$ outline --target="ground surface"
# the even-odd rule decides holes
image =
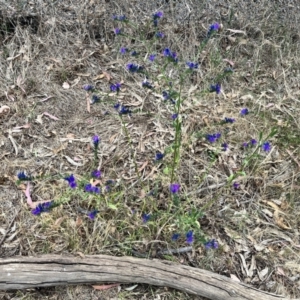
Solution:
[[[169,179],[164,163],[154,165],[153,160],[156,151],[164,151],[174,139],[171,107],[163,104],[161,93],[165,88],[157,79],[154,91],[145,91],[138,85],[143,77],[129,75],[125,66],[132,59],[119,53],[120,46],[127,46],[142,51],[142,44],[126,36],[123,40],[113,34],[114,25],[111,16],[124,14],[150,35],[145,24],[158,9],[165,13],[160,25],[166,36],[161,42],[154,45],[159,54],[166,46],[176,51],[182,61],[193,60],[210,24],[218,22],[223,24],[223,30],[214,37],[196,58],[201,67],[184,87],[181,94],[187,99],[182,106],[182,137],[181,159],[175,176],[185,197],[181,209],[185,213],[207,207],[204,217],[197,219],[204,236],[218,239],[220,246],[217,251],[206,251],[199,241],[194,244],[193,251],[164,258],[217,272],[262,289],[300,298],[299,214],[300,188],[300,66],[299,1],[236,1],[129,1],[18,1],[0,2],[0,160],[0,240],[10,228],[0,248],[1,256],[26,255],[53,253],[132,255],[132,250],[150,257],[162,249],[186,246],[185,241],[171,242],[170,235],[179,226],[171,220],[167,199]],[[125,286],[99,292],[87,286],[65,287],[13,292],[0,292],[3,299],[201,299],[172,290],[139,285],[132,290]],[[113,192],[98,202],[82,193],[69,191],[65,180],[49,176],[73,173],[80,179],[90,172],[94,155],[90,140],[95,133],[101,137],[98,165],[103,174],[103,181],[111,179],[117,182]],[[260,132],[265,138],[271,131],[275,127],[278,133],[271,138],[272,150],[266,153],[261,151],[244,169],[245,175],[237,178],[241,189],[235,190],[227,184],[228,177],[241,168],[242,162],[249,153],[241,145],[252,138],[259,139]],[[32,215],[27,205],[24,192],[26,184],[16,184],[16,173],[24,170],[36,176],[48,176],[31,184],[32,201],[59,200],[63,204],[52,211],[39,217]],[[102,96],[109,91],[109,84],[122,81],[124,85],[117,99],[137,112],[124,118],[130,136],[129,140],[113,107],[116,99]],[[201,93],[216,77],[219,70],[233,63],[234,74],[223,81],[221,94]],[[230,141],[230,151],[216,153],[216,146],[207,143],[202,135],[220,130]],[[105,101],[88,106],[87,93],[81,87],[87,83],[95,85]],[[102,212],[93,221],[78,212],[78,207],[88,209],[94,205]],[[156,220],[145,224],[141,222],[142,212],[156,213]],[[231,116],[237,119],[233,125],[220,127],[220,120],[226,116]],[[248,107],[251,113],[243,118],[238,113],[244,107]],[[159,70],[151,67],[145,59],[145,64],[157,77]],[[135,171],[136,163],[143,181],[142,187]],[[156,194],[150,199],[144,194],[155,188]],[[172,161],[170,154],[165,161]]]

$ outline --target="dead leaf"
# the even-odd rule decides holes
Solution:
[[[249,270],[249,277],[252,278],[253,276],[254,271],[253,273],[253,271],[257,269],[256,266],[256,262],[254,254],[251,259],[251,264]]]
[[[223,59],[223,61],[228,63],[233,67],[234,66],[234,62],[230,60],[227,59]]]
[[[72,86],[72,88],[78,84],[80,81],[81,79],[82,78],[78,77],[71,82],[72,84],[71,88]]]
[[[261,244],[254,244],[254,246],[255,250],[259,252],[265,249],[265,245]]]
[[[277,267],[277,269],[276,273],[279,275],[286,276],[285,272],[284,271],[281,267]]]
[[[16,84],[26,95],[26,92],[22,85],[24,84],[24,80],[20,74],[17,78],[16,83]]]
[[[61,225],[61,223],[67,218],[64,216],[59,218],[55,221],[54,226],[58,226],[57,227]]]
[[[75,253],[78,254],[83,260],[85,257],[85,256],[82,252],[79,251]]]
[[[141,188],[139,197],[142,199],[144,199],[146,195],[146,193],[144,189],[142,189]]]
[[[78,163],[76,162],[68,156],[65,155],[64,157],[66,158],[69,163],[75,166],[83,166],[83,164],[82,163]]]
[[[101,75],[97,75],[97,76],[93,78],[93,82],[94,81],[104,78],[104,74],[99,74]]]
[[[244,100],[253,100],[254,99],[252,95],[248,94],[243,96],[239,99]]]
[[[109,75],[107,72],[103,71],[103,75],[106,77],[107,81],[110,81],[111,79],[110,73]]]
[[[68,82],[64,82],[62,86],[64,89],[69,89],[70,87],[70,86]]]
[[[54,97],[55,96],[50,96],[45,98],[44,98],[39,101],[40,102],[44,102]]]
[[[230,278],[234,281],[236,282],[240,282],[239,278],[235,275],[234,274],[230,274]]]
[[[246,35],[246,32],[241,30],[230,29],[226,29],[229,31],[233,33],[240,33]]]
[[[71,133],[69,133],[65,136],[69,139],[74,139],[75,138],[75,134]]]
[[[125,288],[126,291],[131,291],[135,289],[138,285],[137,284],[130,287]]]
[[[148,165],[148,161],[145,161],[142,166],[138,171],[140,172]]]
[[[47,112],[45,112],[42,114],[50,118],[51,119],[55,120],[59,120],[59,118],[56,118],[58,117],[52,115]]]
[[[13,91],[11,90],[10,89],[7,93],[5,90],[5,94],[8,100],[11,101],[15,101],[15,97],[13,95]]]
[[[4,105],[0,107],[0,118],[6,116],[10,113],[10,107],[8,106]]]
[[[22,55],[20,54],[17,55],[13,57],[9,57],[8,56],[7,61],[11,61],[19,57],[20,56]]]
[[[82,218],[81,218],[78,216],[76,220],[76,224],[75,222],[76,227],[78,227],[82,225]]]
[[[275,223],[281,228],[287,230],[291,230],[291,228],[287,223],[286,225],[287,221],[285,221],[283,217],[280,217],[276,215],[276,211],[277,212],[276,210],[274,214]]]
[[[59,147],[54,149],[52,149],[52,150],[55,155],[59,153],[61,151],[67,148],[67,143],[63,144]]]
[[[35,206],[32,201],[32,199],[30,193],[30,184],[28,181],[27,186],[25,192],[24,192],[27,199],[27,203],[33,210],[35,207]]]
[[[43,116],[43,114],[39,115],[38,115],[35,121],[40,124],[43,124],[42,118]]]
[[[118,283],[114,284],[104,285],[98,285],[100,286],[93,285],[92,287],[97,290],[106,290],[116,287],[120,286],[120,284]]]
[[[243,269],[245,272],[248,278],[249,276],[249,271],[244,257],[240,252],[239,255],[241,259],[243,268]]]
[[[18,155],[18,148],[14,139],[13,138],[11,134],[11,130],[10,129],[8,136],[8,137],[12,144],[15,150],[16,155]]]
[[[77,73],[75,75],[84,77],[88,77],[92,74],[88,73]]]
[[[15,127],[14,129],[27,129],[31,127],[31,124],[29,123],[25,124],[24,125]]]
[[[268,274],[268,267],[264,268],[264,269],[257,273],[260,280],[263,281],[265,280]]]

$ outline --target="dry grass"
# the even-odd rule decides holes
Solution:
[[[173,232],[179,230],[175,216],[170,214],[168,188],[170,178],[163,171],[172,158],[169,153],[162,164],[153,164],[155,151],[163,151],[170,146],[175,134],[171,119],[172,107],[164,104],[159,96],[166,87],[159,81],[155,82],[155,92],[142,90],[139,85],[143,77],[129,74],[124,67],[132,58],[119,55],[120,46],[126,45],[142,51],[142,44],[129,38],[120,39],[113,36],[111,14],[124,14],[144,31],[147,19],[158,9],[166,14],[159,26],[167,37],[155,45],[157,53],[167,46],[178,53],[181,61],[194,60],[197,48],[205,36],[208,26],[218,20],[225,28],[210,41],[198,58],[201,68],[185,85],[181,96],[187,97],[182,110],[182,138],[181,158],[176,181],[181,184],[182,203],[180,213],[184,224],[190,221],[188,213],[193,209],[197,212],[207,205],[204,218],[196,218],[204,237],[217,239],[221,245],[217,251],[205,251],[199,239],[195,244],[193,252],[164,258],[217,272],[227,276],[236,276],[242,281],[258,288],[300,298],[299,224],[300,164],[299,30],[299,8],[297,2],[273,1],[198,1],[194,0],[174,1],[139,2],[81,1],[41,1],[37,3],[14,0],[9,5],[0,0],[0,30],[0,105],[10,107],[8,113],[0,114],[0,187],[0,241],[11,220],[15,218],[0,251],[2,256],[54,253],[131,255],[133,249],[143,254],[156,257],[157,251],[186,245],[183,239],[174,244],[170,238]],[[32,196],[34,201],[55,199],[64,203],[48,214],[33,216],[27,206],[23,191],[24,185],[16,185],[16,171],[25,170],[35,176],[43,176],[72,173],[83,180],[94,169],[93,150],[89,141],[95,133],[101,137],[98,165],[103,173],[103,181],[113,178],[117,183],[111,194],[94,199],[82,192],[69,190],[64,180],[49,177],[32,183]],[[114,290],[104,293],[88,287],[53,288],[0,294],[6,299],[199,299],[168,289],[140,286],[132,291]],[[82,84],[93,83],[103,95],[109,90],[109,82],[103,72],[110,74],[111,82],[125,82],[118,99],[136,111],[131,118],[124,118],[131,139],[130,143],[112,106],[112,102],[102,101],[87,111],[86,93],[82,88]],[[237,191],[227,184],[228,177],[241,167],[248,154],[241,146],[244,141],[268,135],[275,126],[277,133],[271,140],[272,150],[255,158],[245,169],[246,175],[237,179],[241,184],[241,189]],[[234,73],[222,83],[223,92],[220,96],[201,93],[227,64],[223,58],[234,62]],[[230,151],[222,154],[214,144],[208,144],[202,136],[221,130],[230,145]],[[87,209],[96,205],[102,211],[93,222],[77,211],[78,206]],[[140,221],[142,212],[151,212],[156,218],[145,224]],[[219,125],[220,120],[227,116],[235,117],[237,121],[229,126]],[[251,114],[241,119],[239,112],[242,107],[248,107]],[[154,78],[161,72],[146,63]],[[143,185],[139,183],[134,162],[139,167]],[[46,111],[60,120],[41,116]],[[174,69],[172,75],[175,83],[179,70]],[[148,197],[146,193],[154,189],[154,197]],[[73,159],[78,165],[71,164],[66,157]],[[66,89],[62,87],[66,81],[70,87]]]

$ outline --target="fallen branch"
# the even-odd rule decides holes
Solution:
[[[0,289],[5,290],[33,288],[72,284],[93,284],[103,282],[136,283],[142,283],[159,286],[165,286],[177,289],[192,294],[206,297],[210,299],[219,300],[225,300],[229,299],[240,300],[255,300],[259,299],[268,300],[288,300],[282,296],[274,295],[234,281],[229,278],[204,270],[177,264],[167,261],[140,259],[131,257],[117,257],[102,255],[86,256],[82,258],[70,256],[48,255],[34,257],[15,257],[0,259]]]

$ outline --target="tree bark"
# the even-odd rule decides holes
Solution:
[[[34,257],[15,257],[0,259],[0,289],[5,290],[33,288],[72,284],[93,284],[101,282],[136,283],[143,283],[158,286],[164,286],[174,288],[188,293],[205,297],[215,300],[225,300],[229,299],[240,300],[285,300],[289,298],[265,292],[232,280],[231,279],[208,271],[177,264],[167,261],[142,259],[130,257],[117,257],[102,255],[85,256],[84,258],[70,256],[48,255]]]

